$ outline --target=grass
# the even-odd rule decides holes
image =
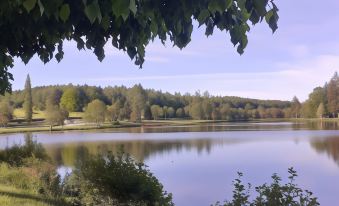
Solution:
[[[40,165],[36,165],[32,167],[18,167],[12,166],[11,167],[9,163],[5,163],[7,159],[6,158],[2,160],[0,167],[0,205],[21,205],[25,206],[32,205],[44,206],[51,205],[66,205],[64,200],[55,197],[50,195],[43,195],[38,193],[38,188],[41,188],[43,181],[41,181],[42,170],[43,174],[47,174],[49,167],[45,164],[44,166]],[[19,152],[11,154],[14,155],[19,154]]]
[[[0,185],[0,205],[13,206],[19,206],[17,205],[24,206],[60,206],[67,205],[66,203],[60,200],[58,200],[47,198],[41,195],[36,194],[33,192],[21,189],[18,189],[14,187],[5,185]]]
[[[84,114],[84,112],[70,112],[69,115],[70,118],[83,118]]]
[[[15,118],[18,119],[24,119],[25,117],[25,112],[23,108],[15,108],[13,112]],[[33,110],[33,119],[44,119],[45,117],[45,115],[43,111],[37,110]],[[82,118],[84,114],[84,112],[70,112],[69,117],[74,118]]]
[[[20,119],[24,119],[25,117],[25,112],[23,108],[16,108],[18,109],[14,109],[13,113],[15,118]],[[33,119],[41,119],[45,118],[44,112],[42,111],[37,110],[33,110]]]

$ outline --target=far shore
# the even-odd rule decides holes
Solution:
[[[0,128],[0,134],[16,133],[35,132],[46,132],[69,131],[97,130],[110,129],[126,128],[137,127],[152,127],[175,126],[182,126],[199,125],[208,124],[249,122],[253,123],[258,122],[306,122],[339,122],[339,118],[281,118],[277,119],[271,118],[273,119],[253,119],[240,121],[216,120],[196,120],[178,119],[156,120],[144,120],[140,123],[136,123],[127,121],[122,121],[116,124],[106,122],[98,126],[99,125],[89,123],[73,124],[66,125],[62,126],[53,126],[51,131],[50,125],[48,125],[41,119],[37,119],[30,124],[17,124],[12,122],[9,126]]]

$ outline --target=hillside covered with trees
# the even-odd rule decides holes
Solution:
[[[129,88],[122,86],[107,87],[103,88],[94,86],[69,84],[69,85],[46,86],[16,91],[11,94],[7,94],[0,98],[3,106],[0,112],[4,114],[9,110],[24,108],[27,112],[28,99],[31,94],[33,111],[43,111],[47,121],[58,125],[67,117],[70,112],[84,112],[83,119],[98,123],[105,121],[130,120],[130,121],[139,122],[143,119],[148,120],[171,119],[175,118],[182,119],[207,120],[226,120],[231,121],[264,118],[280,118],[293,116],[290,107],[292,103],[288,101],[251,99],[229,96],[216,96],[210,95],[207,91],[203,93],[197,92],[193,95],[188,93],[184,94],[177,93],[173,94],[152,89],[145,89],[140,84]]]
[[[207,91],[202,93],[198,91],[194,94],[169,93],[158,90],[144,88],[139,83],[130,88],[123,86],[110,86],[102,88],[97,86],[79,85],[65,85],[43,86],[32,88],[29,75],[26,81],[24,90],[18,90],[0,97],[0,123],[4,126],[13,119],[19,119],[12,114],[15,109],[23,109],[25,113],[23,118],[28,122],[32,121],[32,111],[38,111],[44,114],[43,119],[51,125],[62,125],[65,119],[73,112],[83,112],[82,118],[86,121],[95,123],[98,125],[106,121],[113,122],[123,120],[138,122],[142,120],[190,119],[197,120],[216,120],[239,121],[254,119],[279,118],[324,118],[322,117],[334,118],[338,117],[339,109],[339,78],[336,72],[331,79],[322,87],[317,87],[309,94],[309,98],[304,102],[300,102],[296,96],[291,101],[269,100],[262,100],[229,96],[216,96],[210,95]]]

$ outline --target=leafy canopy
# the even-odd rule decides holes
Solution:
[[[237,47],[237,51],[242,54],[248,42],[247,33],[250,29],[250,24],[256,24],[264,19],[269,25],[273,32],[277,29],[278,9],[272,0],[178,0],[174,1],[168,0],[8,0],[0,0],[0,29],[1,33],[0,46],[0,94],[11,90],[10,80],[14,79],[8,69],[13,66],[13,61],[16,56],[27,64],[36,53],[45,64],[54,58],[59,62],[63,57],[63,41],[68,40],[74,40],[77,44],[78,49],[92,49],[100,62],[105,58],[104,46],[109,40],[114,47],[120,50],[126,51],[130,58],[141,67],[144,61],[146,45],[157,37],[164,43],[169,38],[173,45],[182,49],[190,42],[194,20],[198,21],[199,26],[206,25],[206,36],[212,35],[214,28],[230,33],[232,43]]]

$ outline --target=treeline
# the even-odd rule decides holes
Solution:
[[[230,96],[212,96],[208,92],[191,94],[183,94],[177,93],[173,94],[152,89],[144,89],[140,84],[129,88],[123,86],[107,87],[103,88],[94,86],[83,85],[83,86],[68,84],[70,85],[63,85],[36,87],[31,89],[33,108],[37,110],[45,111],[49,108],[54,111],[56,106],[68,112],[80,112],[85,111],[90,103],[97,100],[93,110],[103,105],[107,106],[106,118],[112,120],[123,120],[128,119],[134,121],[139,121],[142,119],[157,119],[180,118],[193,119],[216,120],[243,120],[257,118],[281,118],[285,117],[289,110],[291,103],[287,101],[250,99]],[[1,97],[2,102],[6,102],[14,108],[23,108],[25,101],[25,93],[23,89]]]
[[[339,79],[338,74],[336,71],[330,81],[325,83],[324,87],[317,87],[309,94],[309,98],[303,103],[302,103],[297,111],[297,115],[306,118],[321,118],[325,117],[330,118],[337,118],[339,111]]]

